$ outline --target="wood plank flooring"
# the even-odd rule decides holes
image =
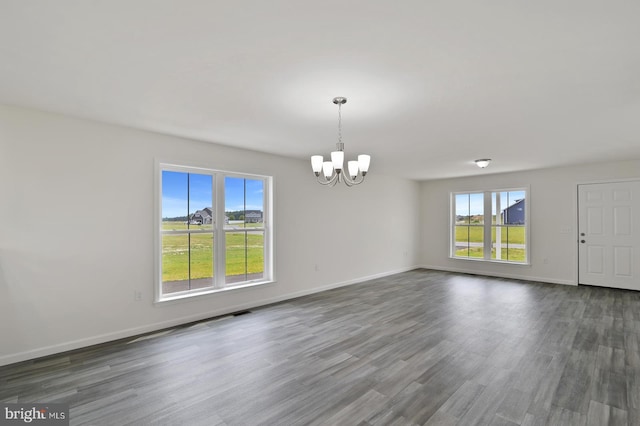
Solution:
[[[72,425],[377,425],[640,425],[640,293],[613,289],[554,285],[423,270],[416,270],[256,309],[247,314],[214,319],[134,339],[124,340],[0,368],[0,402],[68,402]]]

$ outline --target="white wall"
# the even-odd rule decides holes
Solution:
[[[577,184],[635,178],[640,179],[640,160],[622,162],[594,164],[523,172],[421,182],[421,264],[428,268],[524,279],[562,284],[577,285]],[[530,265],[502,264],[449,258],[450,192],[513,188],[530,187],[529,199],[530,211]]]
[[[375,158],[366,184],[353,188],[325,188],[315,183],[308,162],[23,109],[0,105],[0,365],[67,350],[313,292],[335,286],[411,269],[418,263],[419,183],[375,174]],[[153,305],[154,231],[154,166],[156,159],[219,169],[274,176],[276,283],[255,288],[235,290],[174,303]],[[142,291],[143,302],[133,302],[134,290]]]

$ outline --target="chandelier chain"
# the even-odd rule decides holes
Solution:
[[[339,103],[338,106],[339,111],[338,112],[339,117],[338,124],[338,130],[339,141],[340,145],[342,142],[341,123],[341,109],[342,103]]]

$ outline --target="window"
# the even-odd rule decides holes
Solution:
[[[213,292],[224,289],[272,281],[270,204],[270,177],[241,174],[161,164],[160,169],[160,218],[158,300],[166,300]]]
[[[511,190],[458,193],[452,194],[452,221],[451,256],[455,258],[521,263],[528,263],[527,189],[512,189]]]

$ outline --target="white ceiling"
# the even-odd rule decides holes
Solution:
[[[349,1],[254,0],[236,1],[190,0],[0,0],[0,103],[30,107],[191,138],[301,158],[333,150],[337,137],[337,107],[330,101],[335,95],[349,98],[343,109],[343,137],[348,158],[362,152],[372,154],[371,172],[422,180],[611,160],[640,158],[640,0],[573,0]],[[485,157],[494,159],[489,168],[480,171],[471,161]]]

